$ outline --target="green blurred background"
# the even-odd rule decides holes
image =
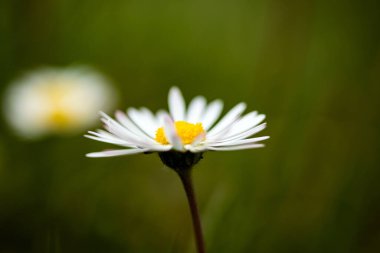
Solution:
[[[379,143],[380,41],[380,1],[355,1],[343,0],[329,1],[233,0],[112,1],[90,0],[1,0],[0,5],[0,96],[11,81],[26,71],[42,66],[65,66],[78,63],[94,66],[113,80],[120,97],[118,108],[146,106],[154,110],[166,107],[167,92],[172,85],[180,86],[187,100],[200,93],[210,99],[223,98],[226,110],[241,101],[248,102],[248,110],[257,110],[267,115],[268,128],[262,134],[271,136],[264,149],[229,152],[209,152],[193,172],[209,253],[346,252],[370,253],[380,252],[380,176]],[[67,138],[53,137],[30,143],[16,137],[2,116],[0,135],[0,253],[43,252],[156,252],[189,253],[194,251],[190,218],[182,188],[176,175],[162,165],[157,155],[141,155],[102,159],[84,158],[85,153],[104,149],[108,145],[83,138],[81,134]]]

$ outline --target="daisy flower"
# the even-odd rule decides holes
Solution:
[[[266,127],[266,123],[262,123],[266,116],[255,111],[242,115],[246,108],[246,103],[239,103],[217,122],[221,114],[223,108],[223,104],[221,100],[215,100],[208,104],[203,96],[198,96],[192,99],[187,109],[183,96],[177,86],[170,89],[168,98],[169,112],[161,110],[154,114],[148,109],[144,108],[139,109],[133,108],[129,108],[126,113],[118,110],[115,114],[115,119],[101,111],[101,120],[104,124],[105,130],[89,131],[86,137],[92,139],[103,142],[117,145],[123,147],[122,149],[109,150],[87,154],[88,157],[108,157],[141,153],[152,152],[160,152],[174,151],[180,153],[201,153],[208,150],[217,151],[228,151],[263,147],[264,144],[258,143],[270,137],[266,136],[250,138],[253,135],[261,131]]]
[[[250,137],[265,128],[266,124],[262,123],[266,116],[255,111],[242,115],[246,107],[245,103],[239,103],[218,121],[222,111],[223,105],[222,101],[216,100],[208,104],[203,96],[198,96],[192,99],[187,109],[183,96],[177,86],[170,89],[168,98],[169,112],[161,110],[154,114],[146,108],[137,109],[129,108],[126,113],[117,110],[114,119],[101,111],[101,117],[105,130],[89,131],[88,138],[103,142],[122,146],[123,149],[110,150],[87,154],[88,157],[108,157],[151,152],[158,152],[163,163],[176,171],[182,182],[188,201],[193,223],[196,245],[198,253],[205,253],[205,247],[199,214],[191,178],[191,169],[202,157],[203,152],[208,150],[217,151],[223,151],[247,149],[263,147],[264,145],[259,142],[269,138],[268,136],[256,137]]]
[[[107,110],[113,106],[115,100],[114,91],[105,77],[90,68],[84,67],[71,67],[69,68],[45,68],[30,72],[11,83],[5,94],[4,107],[3,106],[5,116],[10,125],[16,132],[20,136],[31,139],[40,137],[50,134],[68,134],[80,132],[94,124],[97,119],[96,114],[100,109]]]

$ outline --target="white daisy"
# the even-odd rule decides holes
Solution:
[[[9,88],[5,94],[4,113],[9,123],[19,135],[28,138],[35,138],[50,134],[63,134],[80,132],[94,124],[97,120],[96,113],[102,108],[106,110],[110,109],[113,105],[115,100],[114,91],[107,80],[99,73],[86,67],[72,67],[70,68],[47,68],[41,69],[28,73],[11,83]]]
[[[87,154],[88,157],[108,157],[150,152],[166,153],[166,151],[175,151],[175,153],[201,153],[208,150],[220,151],[239,150],[263,147],[265,145],[258,142],[268,139],[269,136],[250,138],[253,135],[261,131],[266,127],[266,123],[262,123],[266,116],[255,111],[242,115],[247,105],[244,103],[239,103],[217,122],[221,114],[223,108],[223,104],[221,100],[215,100],[208,104],[203,96],[196,96],[190,103],[187,109],[184,99],[180,91],[177,87],[173,87],[169,92],[168,100],[169,108],[169,112],[163,111],[162,110],[154,114],[146,108],[137,109],[135,108],[129,108],[126,113],[118,110],[115,114],[115,119],[102,112],[101,117],[105,130],[89,131],[88,138],[124,147],[123,149],[109,150]]]

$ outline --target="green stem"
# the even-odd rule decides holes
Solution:
[[[185,169],[183,170],[177,170],[177,172],[182,182],[185,191],[187,196],[189,206],[191,213],[193,226],[194,230],[196,245],[198,253],[205,253],[205,247],[203,237],[199,213],[198,209],[195,195],[193,187],[191,173],[191,169]]]

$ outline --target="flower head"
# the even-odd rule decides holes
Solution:
[[[194,97],[187,108],[180,90],[174,86],[169,92],[168,100],[169,108],[169,112],[161,110],[154,114],[149,110],[145,108],[137,109],[133,108],[129,108],[126,113],[118,110],[115,114],[115,119],[102,112],[101,113],[101,119],[104,124],[105,130],[89,131],[88,138],[124,147],[123,149],[111,150],[87,154],[88,157],[107,157],[149,152],[158,152],[161,154],[170,151],[176,152],[181,157],[180,153],[199,153],[209,150],[223,151],[247,149],[263,147],[264,145],[258,142],[270,138],[268,136],[248,138],[266,128],[266,123],[260,123],[265,119],[265,115],[259,114],[255,111],[242,115],[246,107],[245,103],[240,103],[234,107],[223,117],[217,122],[222,112],[223,104],[221,100],[215,100],[208,104],[205,98],[201,96]]]
[[[78,132],[92,125],[96,120],[96,112],[100,109],[108,110],[112,106],[114,99],[114,92],[106,79],[98,73],[88,68],[82,67],[76,68],[72,67],[63,69],[55,68],[47,68],[28,73],[24,76],[12,83],[6,94],[4,108],[5,115],[11,126],[15,129],[18,134],[27,138],[35,138],[50,134],[62,134]]]

